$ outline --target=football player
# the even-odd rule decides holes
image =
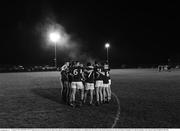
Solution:
[[[81,92],[81,100],[80,104],[81,106],[84,98],[84,87],[82,82],[83,76],[83,69],[84,68],[80,67],[80,63],[78,61],[74,64],[73,65],[70,70],[70,74],[72,79],[71,80],[71,90],[70,101],[70,105],[74,107],[75,107],[75,103],[76,97],[75,99],[76,95],[76,91],[78,88]]]
[[[94,70],[95,72],[95,85],[96,99],[96,105],[100,105],[98,104],[103,103],[103,96],[102,92],[103,86],[103,78],[102,69],[103,69],[101,65],[99,63],[95,62]]]
[[[68,99],[69,87],[68,76],[68,72],[69,62],[66,62],[61,68],[60,74],[61,74],[62,89],[61,91],[62,99],[66,102],[68,102],[69,97]]]
[[[85,83],[85,90],[84,99],[84,103],[85,103],[87,98],[87,94],[90,93],[90,100],[89,104],[92,105],[93,104],[92,101],[93,103],[93,98],[94,84],[94,80],[95,76],[94,71],[94,67],[90,64],[92,63],[87,63],[87,66],[85,70],[84,69]]]
[[[109,72],[110,70],[109,66],[107,62],[104,63],[103,72],[104,76],[103,77],[103,87],[104,85],[103,92],[103,98],[104,102],[110,103],[109,102],[111,99],[111,90],[110,85],[111,87],[111,81]]]

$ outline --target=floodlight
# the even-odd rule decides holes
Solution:
[[[110,46],[109,42],[108,44],[107,42],[105,45],[106,48],[109,48]]]
[[[51,32],[49,35],[50,40],[55,43],[59,41],[60,39],[60,34],[57,32]]]

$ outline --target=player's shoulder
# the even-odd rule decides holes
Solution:
[[[98,68],[102,71],[104,68],[101,64]]]
[[[97,70],[98,69],[103,67],[100,65],[96,65]]]
[[[91,70],[95,68],[92,66],[87,66],[87,69]]]
[[[75,69],[75,66],[71,66],[70,65],[69,70],[71,70],[71,71]]]
[[[88,71],[89,69],[87,66],[83,68],[84,71]]]
[[[83,66],[80,66],[76,67],[77,69],[84,70],[84,67]]]

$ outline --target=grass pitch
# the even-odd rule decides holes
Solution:
[[[74,128],[78,127],[87,128],[108,128],[112,126],[117,112],[118,106],[114,96],[110,104],[106,104],[98,107],[85,105],[80,108],[73,109],[62,102],[60,94],[61,89],[59,81],[59,72],[33,72],[31,73],[0,73],[0,128],[11,128],[15,127],[18,128],[23,127],[32,128],[30,127],[37,128],[43,127],[50,128]],[[115,127],[119,128],[129,127],[127,128],[144,127],[162,127],[175,128],[180,127],[180,71],[164,72],[158,72],[152,69],[125,69],[121,70],[111,70],[112,82],[112,91],[117,95],[120,102],[120,117]]]

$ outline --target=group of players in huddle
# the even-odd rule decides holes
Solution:
[[[109,75],[110,70],[109,66],[107,62],[103,63],[100,63],[96,62],[93,64],[89,62],[85,65],[82,64],[78,61],[75,61],[71,62],[67,62],[62,66],[60,71],[61,77],[61,82],[63,87],[62,90],[62,97],[64,101],[68,104],[73,107],[75,107],[78,105],[81,106],[87,102],[87,97],[90,96],[88,101],[89,105],[95,105],[93,104],[99,105],[104,103],[108,103],[111,99],[111,84],[110,73]],[[80,96],[80,100],[78,104],[77,104],[77,100]]]

